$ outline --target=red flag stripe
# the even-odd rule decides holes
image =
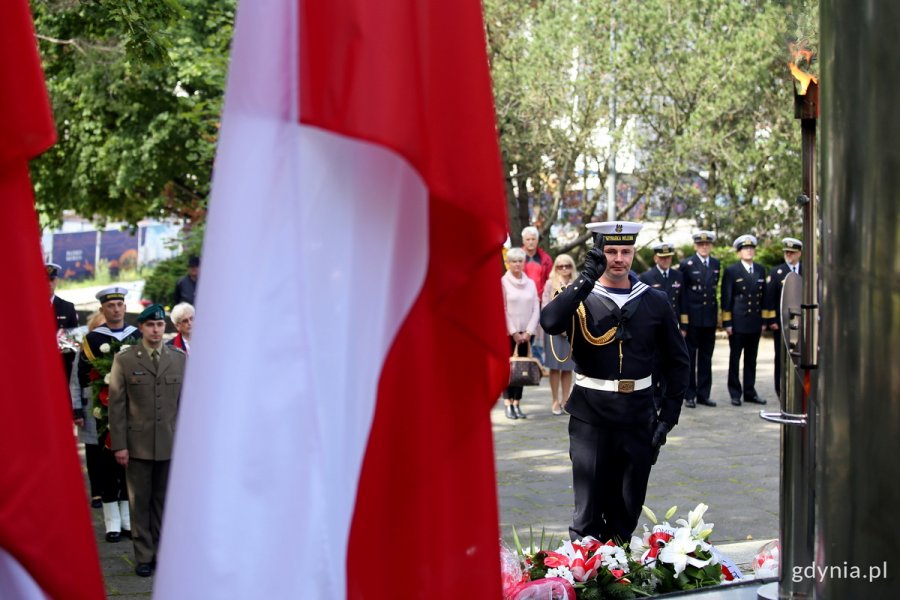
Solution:
[[[422,542],[405,573],[400,598],[427,594],[435,598],[499,597],[497,509],[489,410],[503,386],[507,362],[500,287],[500,247],[506,235],[505,201],[479,2],[424,3],[413,0],[393,0],[377,3],[341,2],[300,4],[300,122],[385,146],[409,160],[429,187],[429,273],[422,291],[392,347],[382,373],[375,416],[360,481],[348,553],[348,597],[375,598],[396,594],[396,582],[384,576],[384,563],[371,559],[372,543],[389,544],[414,537]]]

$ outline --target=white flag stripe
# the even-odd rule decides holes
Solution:
[[[10,554],[0,547],[0,598],[4,599],[29,600],[46,600],[48,597],[24,567]]]
[[[346,548],[360,469],[372,421],[381,366],[396,333],[423,283],[427,261],[427,191],[419,177],[404,160],[380,147],[297,124],[291,102],[296,96],[296,44],[289,1],[240,4],[198,294],[197,319],[180,414],[155,592],[156,598],[345,597]]]

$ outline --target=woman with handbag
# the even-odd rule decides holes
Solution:
[[[545,340],[544,345],[546,349],[545,365],[549,370],[549,377],[552,396],[552,403],[551,410],[554,415],[563,415],[562,405],[568,397],[571,390],[573,373],[575,365],[571,357],[571,352],[568,337],[564,335],[551,335],[545,332]],[[552,272],[544,288],[542,298],[542,306],[546,306],[560,290],[570,284],[577,276],[574,260],[567,254],[560,254],[556,258]]]
[[[524,275],[525,251],[520,248],[512,248],[506,253],[507,271],[501,279],[504,301],[507,331],[509,336],[511,354],[519,356],[529,356],[531,342],[538,325],[540,313],[540,301],[535,284],[530,278]],[[523,390],[522,385],[509,385],[504,392],[505,416],[510,419],[527,418],[519,406]]]

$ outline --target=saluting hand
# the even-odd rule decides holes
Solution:
[[[604,273],[607,266],[607,259],[603,252],[603,244],[596,245],[587,253],[581,273],[591,284],[595,283]]]

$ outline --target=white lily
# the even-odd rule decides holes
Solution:
[[[673,506],[666,512],[665,517],[666,521],[670,520],[675,514],[677,510],[677,505]]]
[[[695,509],[689,512],[688,519],[689,524],[692,529],[697,527],[698,523],[702,522],[702,518],[705,513],[709,507],[704,503],[699,503],[695,508]]]
[[[642,510],[649,520],[654,524],[658,524],[658,520],[654,512],[646,505],[642,505]]]
[[[688,520],[678,519],[676,524],[690,529],[692,535],[696,538],[705,539],[710,535],[715,523],[705,523],[702,517],[708,508],[707,504],[700,503],[695,509],[689,512]]]
[[[679,528],[676,532],[674,537],[660,552],[658,556],[659,560],[673,565],[676,577],[682,573],[688,564],[692,566],[700,568],[709,564],[710,560],[701,560],[688,554],[697,550],[698,546],[702,546],[702,542],[698,542],[692,538],[690,529],[684,528]]]

